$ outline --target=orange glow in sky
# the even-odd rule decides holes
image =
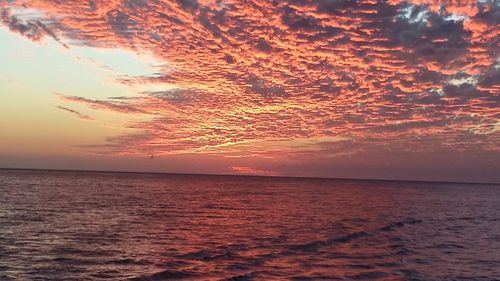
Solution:
[[[139,0],[87,1],[12,0],[0,2],[0,167],[66,168],[177,172],[228,173],[298,176],[490,181],[500,181],[497,169],[500,164],[500,108],[499,5],[497,1],[371,1],[295,0],[283,1],[181,0]]]

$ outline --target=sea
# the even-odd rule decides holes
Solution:
[[[0,280],[395,280],[500,280],[500,186],[490,184],[413,182],[234,176],[59,171],[0,170]]]

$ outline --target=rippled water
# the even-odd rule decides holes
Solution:
[[[12,171],[0,171],[0,280],[99,280],[167,280],[171,279],[200,280],[364,280],[500,280],[500,186],[490,185],[298,179],[208,176],[72,172]]]

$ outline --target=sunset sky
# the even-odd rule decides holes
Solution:
[[[279,1],[249,0],[89,0],[0,0],[0,167],[236,174],[500,182],[500,1],[374,1],[299,0]]]

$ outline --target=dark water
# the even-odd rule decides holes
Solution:
[[[500,280],[500,186],[488,185],[359,181],[279,179],[242,177],[128,174],[70,172],[0,171],[0,280],[166,280],[175,279],[198,280]]]

